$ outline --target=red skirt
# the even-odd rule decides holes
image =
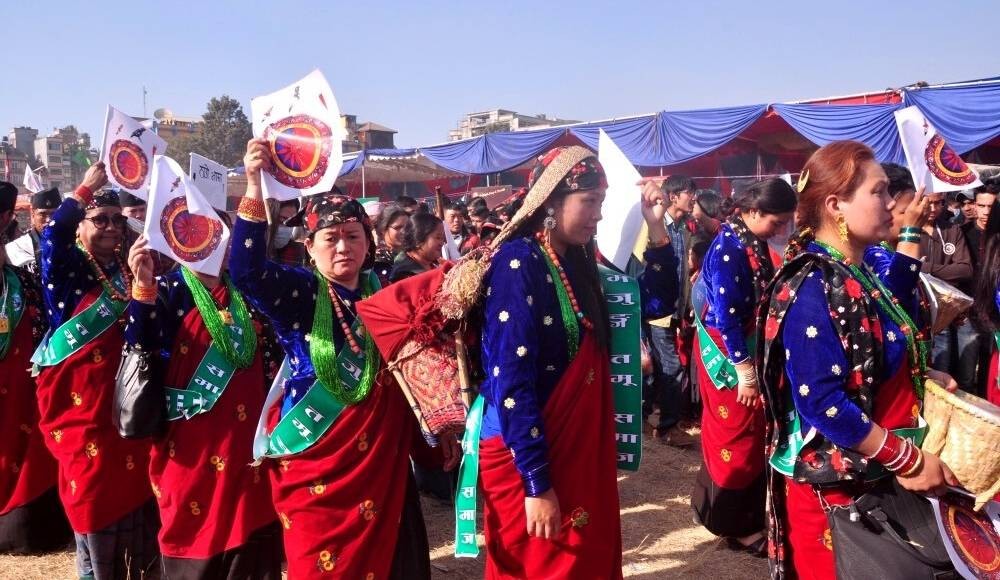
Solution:
[[[993,347],[988,369],[986,386],[987,400],[996,405],[1000,405],[1000,384],[998,384],[998,374],[1000,374],[1000,351]]]
[[[737,387],[730,389],[717,389],[708,374],[699,354],[701,350],[700,338],[696,337],[694,361],[704,408],[701,424],[702,449],[704,464],[713,482],[721,488],[738,490],[749,487],[758,480],[763,472],[765,460],[765,418],[762,406],[747,407],[737,401]],[[705,327],[722,352],[726,352],[719,330],[711,327]],[[762,494],[760,501],[765,501]]]
[[[543,410],[551,483],[559,501],[563,521],[560,536],[552,541],[528,536],[524,504],[525,495],[521,478],[500,435],[483,441],[480,446],[480,467],[484,501],[484,519],[487,553],[486,578],[538,578],[609,579],[622,577],[622,547],[617,480],[614,411],[607,354],[600,349],[592,333],[587,333],[577,355],[558,383]]]
[[[191,418],[170,421],[167,436],[153,447],[150,464],[150,477],[159,508],[162,524],[159,536],[160,550],[166,557],[204,559],[244,545],[253,532],[278,520],[271,503],[269,482],[261,467],[251,467],[253,438],[265,395],[264,376],[259,346],[253,364],[234,375],[221,397],[210,411]],[[166,385],[186,386],[203,358],[211,338],[196,307],[187,314],[175,339],[170,365],[166,372]],[[216,291],[226,289],[220,284]]]
[[[834,547],[827,517],[811,484],[798,483],[786,478],[786,512],[783,517],[793,566],[799,578],[821,580],[836,580]],[[874,422],[887,429],[910,428],[917,426],[919,412],[919,402],[912,387],[909,363],[905,359],[894,376],[877,388],[873,408]],[[824,499],[831,505],[848,505],[852,499],[848,483],[841,487],[828,488],[823,491]]]
[[[283,528],[289,578],[297,580],[327,576],[367,580],[388,578],[399,534],[410,468],[409,456],[417,430],[414,417],[395,381],[379,380],[366,400],[344,409],[337,420],[315,444],[301,453],[267,461],[273,501]],[[277,421],[279,401],[269,411],[272,428]]]
[[[78,533],[93,533],[105,528],[146,503],[152,495],[148,477],[148,467],[150,444],[148,440],[126,440],[120,437],[112,422],[112,404],[116,377],[124,341],[120,320],[58,365],[43,368],[37,379],[40,425],[46,445],[59,465],[59,494],[72,528]],[[86,295],[73,315],[88,307],[96,298],[99,287]]]
[[[32,317],[40,315],[35,307],[29,306],[24,312],[14,332],[7,356],[0,361],[0,376],[5,377],[0,389],[0,515],[4,515],[34,500],[56,485],[57,477],[56,463],[46,448],[39,426],[39,416],[35,382],[30,375],[30,358],[33,352]]]

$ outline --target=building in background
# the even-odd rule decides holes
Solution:
[[[19,193],[24,194],[29,192],[23,188],[22,184],[26,166],[29,161],[29,157],[23,152],[15,147],[10,141],[8,137],[2,137],[0,140],[0,179],[14,184],[19,188]]]
[[[364,149],[373,149],[394,148],[394,136],[398,131],[373,122],[359,124],[356,115],[345,114],[341,116],[346,135],[343,141],[343,152],[346,153],[358,151]]]
[[[154,111],[152,118],[133,116],[132,118],[140,122],[146,127],[155,131],[168,145],[177,140],[200,134],[202,130],[204,122],[202,117],[184,117],[175,115],[169,108],[159,108]]]
[[[491,133],[517,131],[552,127],[576,123],[579,121],[549,117],[543,114],[535,115],[524,115],[511,110],[496,109],[468,114],[459,122],[458,128],[449,131],[448,141],[457,141],[477,137]]]

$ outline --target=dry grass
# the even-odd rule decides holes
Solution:
[[[726,550],[719,540],[692,522],[689,494],[700,461],[697,447],[684,451],[646,440],[642,468],[638,473],[620,473],[625,577],[646,580],[662,578],[700,578],[716,580],[731,580],[766,577],[766,561]],[[434,579],[442,580],[469,580],[482,578],[483,559],[456,559],[452,556],[453,512],[438,502],[424,499],[424,512],[429,534]],[[0,578],[16,578],[20,580],[58,580],[75,578],[73,554],[69,551],[45,556],[0,556]]]

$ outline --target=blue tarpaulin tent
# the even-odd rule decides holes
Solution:
[[[450,172],[465,174],[491,174],[506,171],[526,163],[569,134],[590,148],[597,149],[599,129],[604,129],[635,165],[647,167],[667,167],[684,163],[716,151],[739,137],[766,117],[778,116],[791,129],[818,147],[835,140],[852,139],[862,141],[872,147],[880,161],[905,163],[893,115],[902,106],[916,105],[957,151],[963,154],[1000,137],[1000,77],[989,79],[944,85],[907,87],[890,92],[891,102],[879,104],[842,104],[808,103],[756,105],[687,111],[667,111],[628,118],[517,132],[494,133],[470,139],[414,149],[370,150],[347,156],[341,172],[342,177],[359,171],[368,159],[405,159],[422,158]]]

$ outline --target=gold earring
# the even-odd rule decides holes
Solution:
[[[843,214],[839,214],[837,217],[837,223],[839,236],[842,242],[847,242],[849,239],[849,233],[847,221]]]

